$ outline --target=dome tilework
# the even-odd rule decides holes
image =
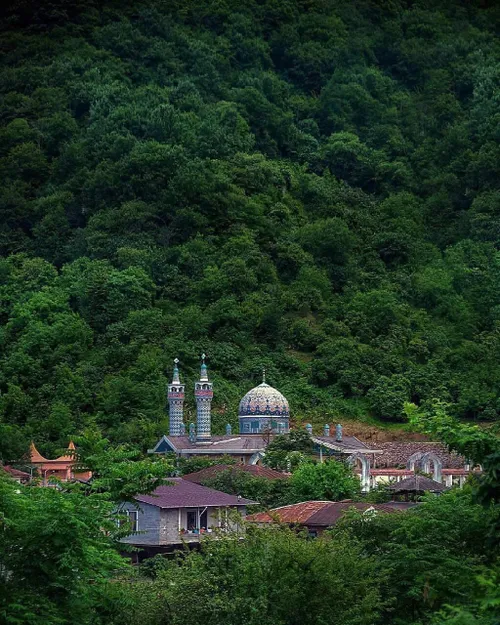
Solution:
[[[250,416],[262,416],[273,415],[283,417],[289,417],[289,405],[287,399],[277,390],[264,382],[249,391],[241,400],[239,406],[239,417]]]

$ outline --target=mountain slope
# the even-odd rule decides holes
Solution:
[[[50,452],[89,423],[97,422],[111,438],[147,446],[166,429],[165,377],[176,355],[189,388],[196,378],[199,352],[206,351],[215,382],[214,427],[235,421],[238,398],[258,381],[263,366],[269,381],[289,398],[295,418],[319,424],[347,417],[401,420],[403,401],[447,400],[460,418],[497,419],[499,409],[499,160],[498,142],[500,51],[497,37],[500,14],[494,3],[447,1],[393,2],[307,0],[215,1],[205,2],[39,2],[13,3],[5,15],[2,32],[0,178],[0,287],[1,291],[0,452],[7,459],[17,458],[33,435]],[[187,412],[192,419],[195,403],[189,398]]]

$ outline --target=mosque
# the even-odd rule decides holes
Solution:
[[[262,383],[246,393],[240,402],[238,411],[239,433],[233,433],[230,425],[226,425],[226,434],[221,436],[211,434],[211,404],[213,396],[213,385],[209,378],[203,353],[199,380],[193,385],[197,409],[196,425],[192,422],[187,433],[183,417],[183,407],[185,396],[185,386],[180,380],[178,359],[174,360],[173,380],[168,386],[169,418],[169,434],[162,437],[150,453],[172,453],[185,458],[196,456],[221,456],[228,455],[236,458],[241,464],[258,464],[265,454],[265,449],[273,434],[286,434],[290,432],[290,411],[287,399],[276,389],[266,383],[264,373]],[[333,437],[330,433],[330,426],[325,424],[323,436],[311,436],[318,455],[344,455],[352,462],[359,465],[362,483],[368,483],[370,464],[368,455],[376,454],[378,450],[371,450],[363,443],[356,438],[343,436],[342,427],[337,425]],[[307,424],[306,429],[312,434],[312,427]]]

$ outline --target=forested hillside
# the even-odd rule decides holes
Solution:
[[[0,455],[6,460],[18,459],[33,436],[49,454],[89,423],[97,423],[111,439],[147,446],[166,430],[165,391],[173,357],[178,356],[188,392],[188,414],[194,413],[191,391],[203,350],[215,383],[214,428],[236,421],[238,399],[267,369],[268,380],[289,398],[294,419],[323,423],[349,417],[403,420],[402,404],[438,398],[450,403],[456,417],[494,421],[500,412],[500,274],[497,248],[500,237],[500,10],[497,2],[456,0],[141,0],[117,2],[16,0],[3,15],[1,41],[0,238]]]

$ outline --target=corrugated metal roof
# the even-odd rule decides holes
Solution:
[[[220,473],[228,470],[234,473],[242,472],[250,474],[257,477],[262,477],[268,479],[286,479],[289,475],[274,470],[270,468],[258,465],[241,465],[243,464],[231,465],[220,464],[218,465],[213,465],[192,473],[181,476],[186,480],[200,484],[205,481],[213,478]]]
[[[161,508],[172,508],[213,506],[220,507],[249,505],[256,502],[218,491],[217,490],[205,487],[181,478],[169,478],[169,484],[163,485],[159,487],[150,495],[139,495],[135,497],[136,501],[149,504]]]
[[[376,504],[360,502],[355,502],[348,500],[339,502],[321,501],[309,501],[273,509],[268,512],[264,512],[251,515],[247,517],[248,521],[259,523],[270,523],[276,521],[286,523],[304,525],[310,527],[328,527],[334,525],[344,513],[353,508],[363,512],[372,508],[377,512],[392,513],[406,509],[412,506],[404,505],[395,506],[388,504]]]

